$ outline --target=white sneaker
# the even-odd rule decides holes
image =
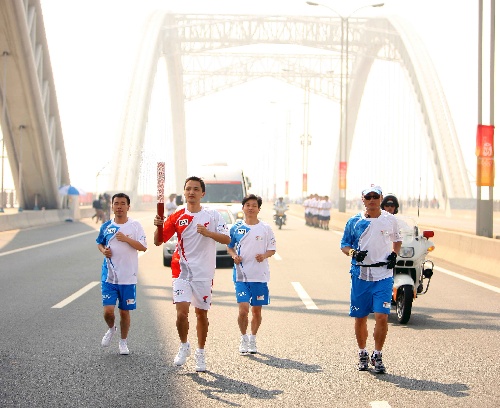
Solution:
[[[195,352],[195,356],[196,362],[195,371],[198,372],[204,372],[206,371],[206,367],[205,356],[204,350],[197,349]]]
[[[127,340],[121,339],[119,342],[119,351],[121,355],[127,355],[129,354],[129,350],[127,344]]]
[[[186,361],[187,357],[191,354],[190,346],[189,342],[185,343],[181,343],[178,353],[174,359],[174,365],[178,366],[182,366]]]
[[[107,332],[105,334],[102,339],[101,344],[104,347],[108,347],[117,329],[115,326],[113,328],[109,328]]]
[[[256,354],[257,353],[256,338],[254,335],[250,335],[252,336],[249,336],[248,345],[248,353],[252,354]]]
[[[245,333],[245,335],[241,335],[240,345],[239,346],[239,350],[240,354],[244,354],[248,353],[248,349],[249,345],[248,337]]]

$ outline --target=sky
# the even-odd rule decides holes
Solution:
[[[71,180],[73,185],[90,192],[102,192],[108,187],[111,158],[116,147],[121,118],[144,22],[151,11],[159,9],[177,12],[265,14],[333,15],[327,8],[307,6],[304,1],[286,0],[225,1],[221,0],[41,0]],[[211,143],[201,149],[188,149],[188,165],[205,161],[234,163],[234,152],[245,151],[251,159],[245,165],[249,170],[254,185],[264,184],[267,177],[261,168],[272,169],[272,158],[262,158],[262,149],[284,150],[287,117],[302,116],[303,92],[271,79],[264,79],[186,104],[186,122],[189,146],[207,138],[207,128],[211,129]],[[477,1],[435,0],[388,0],[381,9],[371,9],[375,15],[398,15],[407,20],[419,35],[432,58],[440,79],[452,114],[464,157],[471,179],[475,177],[476,158],[474,154],[477,119]],[[330,179],[325,178],[322,164],[331,160],[337,144],[329,135],[337,132],[338,120],[331,117],[332,104],[314,96],[311,100],[311,132],[314,136],[309,151],[309,191],[327,195],[330,191]],[[299,168],[301,150],[299,136],[301,122],[297,121],[291,128],[289,139],[294,170]],[[369,2],[357,0],[326,0],[322,2],[345,16]],[[165,106],[164,96],[155,89],[152,102],[152,116],[162,117],[161,109]],[[300,171],[293,172],[290,196],[301,196]],[[167,173],[166,192],[174,188]],[[280,135],[275,146],[268,145],[274,135]],[[283,187],[281,182],[276,194],[283,195]],[[160,84],[166,78],[157,77]],[[354,193],[348,188],[348,195]]]

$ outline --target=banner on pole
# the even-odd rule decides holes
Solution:
[[[494,153],[494,126],[490,125],[478,125],[476,139],[476,147],[477,165],[476,186],[488,186],[493,187],[494,185],[495,172]]]
[[[347,162],[344,161],[339,163],[339,190],[345,190],[346,188],[346,180],[347,166]]]

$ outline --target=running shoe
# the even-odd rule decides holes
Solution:
[[[257,353],[256,338],[255,336],[249,336],[248,345],[248,353],[252,354],[256,354]]]
[[[364,371],[368,370],[369,364],[369,356],[367,352],[365,351],[360,351],[359,353],[358,351],[359,360],[358,367],[358,371]]]
[[[196,350],[195,353],[195,358],[196,362],[195,371],[198,372],[204,372],[206,371],[206,367],[205,354],[204,350]]]
[[[240,342],[239,349],[240,354],[244,354],[248,353],[249,349],[249,342],[247,334],[243,335],[242,334]]]
[[[376,354],[374,353],[373,352],[370,361],[374,368],[375,373],[385,373],[386,371],[385,367],[382,361],[382,354],[381,352]]]
[[[117,329],[115,326],[113,328],[109,328],[107,332],[105,334],[102,339],[101,344],[104,347],[108,347]]]
[[[129,350],[127,344],[127,340],[125,340],[121,339],[119,342],[119,353],[122,355],[127,355],[129,354]]]
[[[181,343],[178,353],[175,358],[174,361],[174,365],[178,366],[182,366],[186,361],[187,357],[189,357],[191,353],[190,346],[189,342],[185,343]]]

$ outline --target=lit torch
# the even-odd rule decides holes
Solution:
[[[165,172],[165,162],[158,162],[157,165],[157,214],[162,220],[164,216],[164,194]],[[163,242],[163,226],[160,228],[158,228],[158,238],[160,242]]]

